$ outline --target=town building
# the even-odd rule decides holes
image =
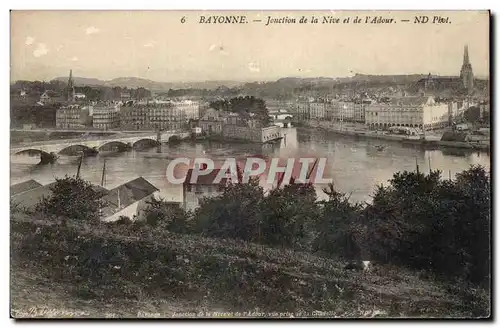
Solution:
[[[365,107],[373,101],[370,100],[360,100],[362,101],[354,102],[354,108],[353,112],[354,116],[354,122],[358,122],[363,123],[365,122]]]
[[[140,220],[145,219],[145,215],[144,210],[149,206],[148,202],[153,198],[158,196],[159,190],[152,184],[142,177],[140,177],[109,190],[103,198],[106,205],[102,208],[101,213],[104,221],[109,222],[116,221],[122,216],[128,217],[132,220]]]
[[[283,109],[279,110],[277,110],[269,111],[269,115],[273,124],[284,128],[292,127],[291,122],[293,118],[293,114],[290,113]]]
[[[214,169],[208,174],[199,176],[193,184],[191,180],[193,169],[189,169],[187,172],[186,178],[183,184],[183,206],[185,210],[194,210],[200,206],[200,201],[206,197],[215,197],[219,195],[223,192],[224,186],[228,183],[228,178],[222,178],[220,183],[215,183],[217,177],[221,169]]]
[[[168,101],[155,100],[151,101],[141,102],[130,104],[125,104],[120,111],[120,127],[127,129],[147,129],[174,130],[184,128],[190,120],[197,120],[199,117],[199,103],[194,101],[185,100],[181,101]]]
[[[89,125],[90,119],[89,106],[83,106],[76,104],[70,104],[72,105],[63,106],[56,111],[56,127],[62,129],[79,128],[83,128]]]
[[[99,129],[103,129],[105,130],[117,128],[120,126],[120,108],[119,104],[107,103],[99,103],[93,106],[92,121],[93,127]]]
[[[129,92],[121,92],[120,95],[120,100],[124,103],[130,100],[131,100],[131,96]]]
[[[86,95],[82,93],[74,93],[74,96],[73,97],[75,101],[80,100],[84,100],[86,99]]]
[[[281,127],[277,125],[263,126],[261,122],[257,119],[251,117],[255,115],[250,114],[250,118],[244,120],[238,113],[216,110],[211,108],[206,111],[204,116],[199,121],[199,125],[202,131],[202,134],[209,136],[220,136],[224,138],[235,140],[247,141],[259,143],[265,143],[280,139],[281,137]]]
[[[249,125],[245,126],[233,124],[223,124],[222,129],[222,135],[224,138],[236,140],[248,141],[258,143],[266,143],[273,142],[282,138],[281,127],[276,125],[266,126],[265,127],[253,125],[250,123]],[[249,122],[256,122],[253,120],[249,120]]]
[[[474,78],[472,66],[470,62],[468,48],[467,44],[464,47],[463,59],[463,63],[460,72],[460,76],[434,76],[429,73],[427,77],[418,81],[417,84],[422,92],[431,93],[446,90],[466,90],[468,94],[472,93],[474,90]]]
[[[45,91],[40,97],[40,102],[43,104],[49,103],[50,101],[50,97],[48,93],[48,91]]]
[[[318,99],[310,98],[308,99],[297,102],[297,118],[299,121],[316,120],[358,122],[364,122],[365,105],[370,101],[360,101],[356,102],[339,99]]]
[[[149,110],[147,107],[142,105],[125,104],[121,106],[120,113],[120,128],[124,130],[135,130],[146,129],[151,127],[150,117],[148,112]]]
[[[208,135],[218,135],[222,134],[222,130],[223,124],[227,122],[229,115],[229,113],[222,111],[217,110],[213,108],[208,108],[200,119],[199,122],[199,126],[201,129],[203,134]]]
[[[366,106],[365,123],[370,129],[386,129],[393,126],[416,127],[426,130],[440,128],[449,125],[449,104],[442,102],[436,102],[433,97],[424,97],[419,96],[413,97],[392,98],[389,102],[375,102]]]
[[[39,104],[44,105],[57,103],[61,103],[65,101],[58,93],[52,90],[45,90],[40,97]]]

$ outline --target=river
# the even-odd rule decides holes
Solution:
[[[269,146],[213,142],[185,142],[178,144],[164,144],[160,147],[116,153],[99,154],[98,156],[84,158],[81,169],[81,177],[95,184],[100,184],[104,160],[106,159],[106,176],[105,187],[110,189],[140,176],[144,177],[159,189],[163,198],[170,201],[182,201],[182,190],[180,186],[167,183],[165,173],[168,164],[174,157],[209,157],[216,160],[228,157],[243,157],[258,154],[285,157],[315,156],[329,158],[324,175],[332,178],[337,190],[350,194],[353,201],[369,201],[377,185],[388,181],[396,171],[414,171],[418,162],[421,171],[429,171],[429,158],[432,169],[440,169],[446,179],[451,171],[452,176],[478,163],[490,169],[490,154],[460,150],[424,150],[416,146],[408,146],[393,142],[385,142],[378,140],[356,140],[352,137],[336,135],[330,132],[303,128],[289,128],[280,144]],[[11,156],[11,184],[22,182],[33,178],[43,184],[53,182],[55,178],[76,174],[78,162],[76,157],[63,157],[54,164],[44,165],[36,165],[34,161],[27,163],[24,156]],[[383,143],[387,147],[382,151],[377,150],[376,146]],[[324,198],[322,192],[318,190],[319,197]]]

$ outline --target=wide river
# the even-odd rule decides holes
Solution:
[[[162,196],[165,200],[182,201],[182,190],[180,186],[167,183],[165,173],[168,163],[175,157],[208,157],[219,160],[229,157],[242,157],[260,154],[285,158],[305,156],[327,157],[328,161],[326,166],[325,175],[332,178],[338,191],[351,194],[352,201],[370,201],[376,186],[389,180],[395,172],[407,170],[414,171],[417,163],[422,171],[429,171],[429,162],[433,169],[440,169],[445,179],[478,163],[490,169],[490,154],[456,150],[424,150],[415,146],[404,146],[396,142],[385,142],[377,140],[356,140],[351,137],[337,135],[329,132],[303,128],[289,128],[280,145],[268,146],[212,142],[187,142],[119,153],[102,153],[95,157],[84,158],[81,169],[81,176],[93,183],[100,185],[104,160],[106,158],[106,172],[105,187],[110,189],[141,176],[148,180],[159,189]],[[53,182],[55,178],[76,174],[78,159],[74,157],[62,157],[55,164],[45,165],[36,165],[34,160],[27,161],[25,156],[12,156],[11,161],[11,184],[22,182],[33,178],[43,184]],[[376,146],[383,144],[387,147],[380,152]],[[325,196],[319,191],[320,197]]]

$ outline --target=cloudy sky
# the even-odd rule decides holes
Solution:
[[[319,76],[335,77],[348,76],[353,73],[378,74],[430,73],[442,75],[458,75],[462,62],[464,45],[468,43],[470,58],[476,76],[487,76],[489,71],[489,17],[487,12],[442,12],[440,16],[449,16],[451,23],[438,25],[429,23],[425,25],[399,22],[385,25],[369,24],[320,24],[290,24],[265,25],[268,16],[275,18],[286,17],[290,18],[330,16],[342,19],[349,17],[381,16],[413,20],[415,15],[424,14],[432,18],[436,12],[335,12],[331,11],[317,12],[252,12],[105,11],[11,11],[11,79],[48,80],[58,76],[67,76],[71,67],[75,76],[105,79],[134,76],[160,81],[249,80],[268,80],[288,76],[314,77]],[[249,23],[240,25],[199,24],[200,15],[231,15],[246,15]],[[186,18],[185,23],[181,23],[182,16]],[[252,22],[258,18],[263,22]]]

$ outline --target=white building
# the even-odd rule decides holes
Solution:
[[[443,127],[449,125],[449,107],[447,103],[436,103],[433,97],[404,97],[402,98],[393,98],[390,102],[384,103],[374,103],[366,105],[365,110],[365,124],[372,129],[383,129],[395,126],[416,127],[427,130]]]
[[[183,206],[185,210],[193,210],[199,207],[201,200],[206,197],[214,197],[220,195],[223,191],[223,185],[227,183],[227,179],[223,178],[220,184],[215,184],[214,182],[220,170],[219,169],[215,169],[207,175],[200,175],[193,184],[191,180],[193,169],[189,169],[187,173],[185,181],[183,185]]]
[[[107,205],[102,210],[103,221],[109,222],[116,221],[122,216],[128,217],[132,220],[137,220],[144,219],[144,210],[149,206],[148,203],[154,196],[158,198],[159,190],[145,179],[141,177],[135,179],[110,190],[109,190],[103,199]]]
[[[86,99],[86,95],[82,93],[75,93],[73,97],[74,97],[75,100],[82,100]]]

